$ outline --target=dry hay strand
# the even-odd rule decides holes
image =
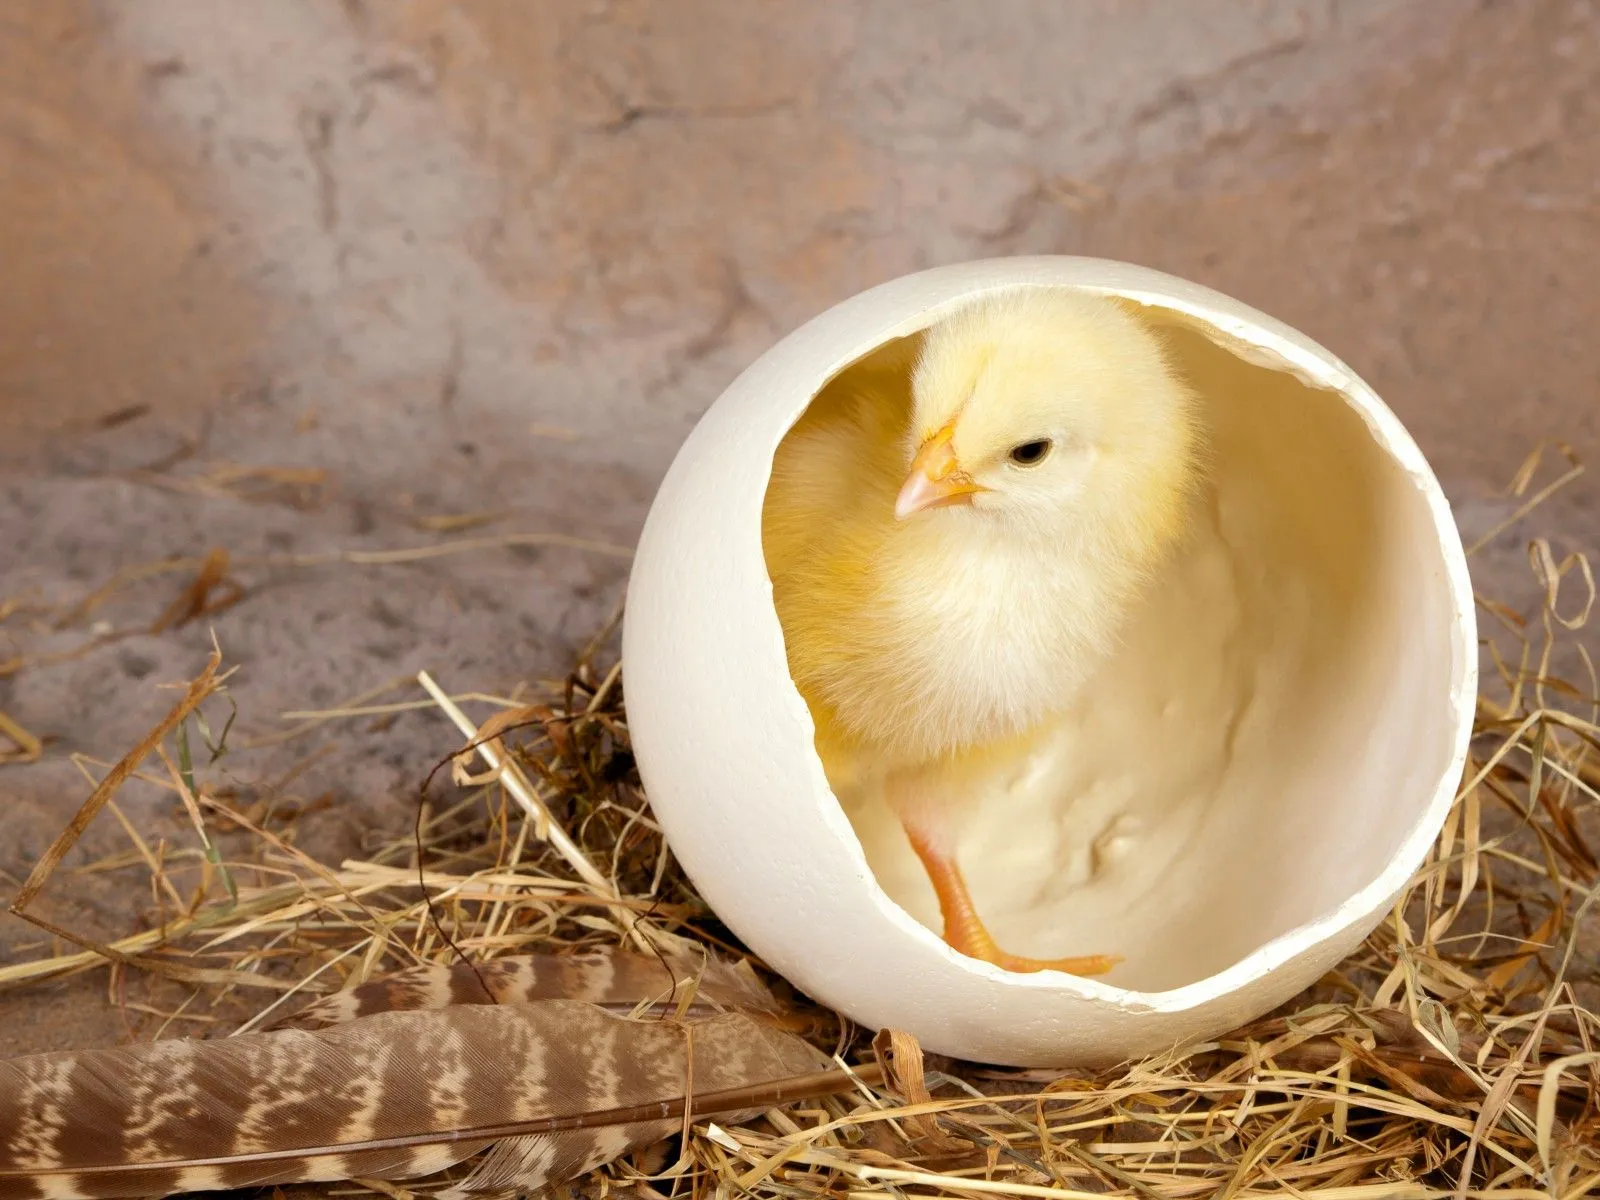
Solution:
[[[210,786],[177,732],[192,724],[215,747],[205,716],[226,686],[216,658],[157,730],[102,779],[72,829],[79,831],[124,779],[139,778],[171,792],[191,816],[197,845],[158,853],[124,820],[134,850],[112,866],[143,865],[159,909],[152,928],[123,940],[0,969],[0,984],[16,985],[111,962],[114,999],[145,1037],[181,1022],[259,1029],[311,998],[421,963],[615,947],[696,948],[755,967],[789,1008],[790,1022],[857,1074],[852,1089],[734,1126],[701,1121],[679,1142],[613,1163],[571,1186],[585,1195],[807,1198],[939,1197],[1314,1197],[1335,1200],[1471,1197],[1575,1199],[1600,1193],[1600,692],[1580,634],[1595,602],[1589,563],[1533,539],[1529,558],[1546,595],[1533,621],[1485,599],[1491,658],[1462,787],[1434,848],[1396,907],[1359,950],[1293,1003],[1215,1041],[1104,1073],[1008,1070],[938,1059],[893,1030],[873,1039],[783,986],[715,918],[677,867],[647,807],[630,752],[620,664],[601,658],[615,631],[615,616],[563,682],[523,696],[449,695],[426,675],[419,698],[376,704],[381,688],[330,711],[291,713],[294,731],[416,708],[436,708],[464,737],[420,792],[415,827],[357,860],[325,866],[294,847],[292,814],[240,810]],[[50,872],[44,863],[19,898],[24,913]],[[1559,679],[1554,663],[1576,663],[1580,680]],[[148,1002],[128,998],[133,978],[147,982]],[[391,1198],[409,1189],[372,1184]],[[463,705],[490,711],[474,723]],[[372,1194],[355,1183],[333,1191]]]

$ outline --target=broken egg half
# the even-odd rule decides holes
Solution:
[[[772,346],[720,396],[684,443],[651,508],[632,573],[623,635],[629,730],[648,797],[678,859],[712,909],[754,952],[804,992],[868,1027],[908,1030],[930,1051],[1017,1066],[1103,1066],[1212,1038],[1285,1002],[1337,964],[1380,922],[1429,853],[1461,778],[1474,710],[1477,668],[1475,617],[1464,552],[1445,497],[1418,447],[1389,409],[1344,363],[1300,333],[1220,293],[1146,268],[1084,257],[1022,257],[945,266],[888,282],[838,304]],[[1201,396],[1212,462],[1190,543],[1159,579],[1055,736],[982,787],[963,816],[958,851],[979,912],[1008,951],[1040,958],[1107,953],[1123,960],[1105,977],[1015,973],[960,955],[943,942],[935,897],[898,824],[872,797],[835,796],[814,749],[812,720],[790,677],[762,549],[762,506],[775,450],[821,388],[860,363],[909,362],[927,326],[981,294],[1030,287],[1071,288],[1121,299],[1165,337],[1176,363]]]

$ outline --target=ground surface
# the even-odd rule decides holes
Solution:
[[[418,776],[452,741],[429,713],[245,749],[285,726],[280,713],[339,702],[428,667],[449,687],[495,689],[559,671],[619,601],[627,561],[597,549],[517,547],[395,565],[283,566],[250,559],[432,544],[471,533],[554,532],[627,546],[680,437],[735,373],[783,332],[859,288],[928,264],[1013,252],[1084,252],[1144,262],[1227,290],[1319,338],[1376,385],[1431,455],[1471,539],[1509,510],[1497,492],[1539,438],[1568,438],[1593,460],[1600,441],[1600,5],[1583,2],[1002,0],[634,3],[309,0],[226,6],[202,0],[0,0],[0,615],[0,711],[50,742],[40,763],[0,766],[0,870],[17,880],[88,791],[70,755],[115,759],[171,704],[156,684],[190,677],[215,634],[235,664],[240,784],[329,801],[303,832],[308,847],[339,855],[371,828],[397,829]],[[122,637],[60,661],[91,637],[146,627],[183,587],[182,573],[136,582],[66,629],[40,613],[88,594],[125,566],[227,548],[245,598],[209,622]],[[92,980],[5,998],[0,1053],[111,1039]],[[77,877],[50,911],[79,928],[123,932],[143,898],[112,878]],[[1600,546],[1600,480],[1562,493],[1539,523],[1561,551]],[[1477,557],[1480,588],[1522,603],[1530,597],[1521,536],[1509,535]],[[9,918],[0,932],[0,961],[40,949],[33,932]],[[124,807],[146,823],[171,806],[136,785]],[[98,851],[125,846],[108,815],[86,839]],[[448,533],[436,519],[490,513],[492,522]]]

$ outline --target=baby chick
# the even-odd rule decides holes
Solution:
[[[951,814],[966,775],[1034,738],[1071,702],[1111,645],[1140,592],[1182,535],[1199,457],[1196,406],[1150,330],[1116,302],[1062,289],[1028,289],[981,299],[930,328],[914,363],[887,362],[845,373],[815,400],[776,455],[764,513],[765,549],[793,679],[813,714],[819,755],[836,790],[869,779],[878,781],[936,889],[947,942],[961,952],[1014,971],[1061,970],[1085,976],[1110,970],[1115,957],[1032,960],[1001,951],[979,918],[957,861]]]

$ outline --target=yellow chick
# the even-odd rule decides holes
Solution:
[[[868,777],[879,781],[938,895],[946,941],[960,952],[1014,971],[1060,970],[1082,975],[1102,973],[1119,960],[1106,956],[1037,961],[1001,951],[979,918],[956,858],[951,812],[968,769],[1019,748],[1068,706],[1110,647],[1142,589],[1181,537],[1200,461],[1194,396],[1175,374],[1156,335],[1116,302],[1067,290],[1035,288],[983,298],[930,328],[915,360],[847,372],[815,400],[776,455],[764,513],[764,545],[792,675],[814,718],[819,753],[835,790]]]

